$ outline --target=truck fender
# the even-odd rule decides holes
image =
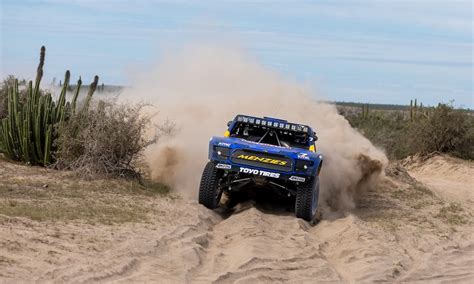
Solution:
[[[319,155],[318,159],[316,159],[315,163],[317,167],[316,174],[318,177],[322,168],[323,163],[323,159],[322,155]]]

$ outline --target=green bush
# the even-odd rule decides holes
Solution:
[[[403,112],[399,111],[394,111],[390,112],[377,110],[379,111],[372,111],[368,116],[356,115],[352,115],[346,116],[352,126],[357,129],[375,145],[384,149],[390,159],[399,159],[411,154],[413,153],[405,142],[408,136],[408,125]]]
[[[429,110],[428,114],[419,116],[410,126],[410,146],[415,152],[423,154],[434,152],[450,153],[456,156],[467,159],[474,159],[474,117],[466,112],[454,109],[453,107],[445,104],[439,104],[438,106]]]
[[[474,117],[471,111],[454,109],[452,106],[445,104],[440,104],[436,107],[426,108],[413,108],[407,111],[393,110],[373,110],[369,112],[364,106],[362,113],[350,112],[344,112],[345,116],[353,127],[357,128],[360,132],[376,145],[384,149],[390,159],[401,159],[417,153],[424,154],[435,152],[448,153],[454,156],[466,159],[474,159]],[[411,112],[413,117],[409,117]]]

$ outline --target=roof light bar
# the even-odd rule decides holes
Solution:
[[[284,130],[288,130],[307,133],[309,132],[309,127],[303,125],[287,123],[282,122],[278,121],[270,121],[259,118],[244,116],[240,115],[238,116],[237,117],[237,122],[241,122],[246,123],[258,125],[272,127]]]

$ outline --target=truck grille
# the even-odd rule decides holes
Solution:
[[[243,165],[255,166],[270,169],[282,171],[291,171],[293,166],[292,159],[281,155],[269,154],[267,153],[248,150],[237,150],[232,153],[231,160],[232,162]]]

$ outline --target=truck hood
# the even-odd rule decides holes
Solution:
[[[223,137],[215,137],[217,136],[211,138],[211,142],[214,146],[218,146],[233,149],[245,149],[264,152],[269,153],[296,157],[296,156],[304,154],[309,158],[316,158],[319,154],[305,149],[299,148],[288,148],[269,144],[261,143],[254,142],[239,138]]]

